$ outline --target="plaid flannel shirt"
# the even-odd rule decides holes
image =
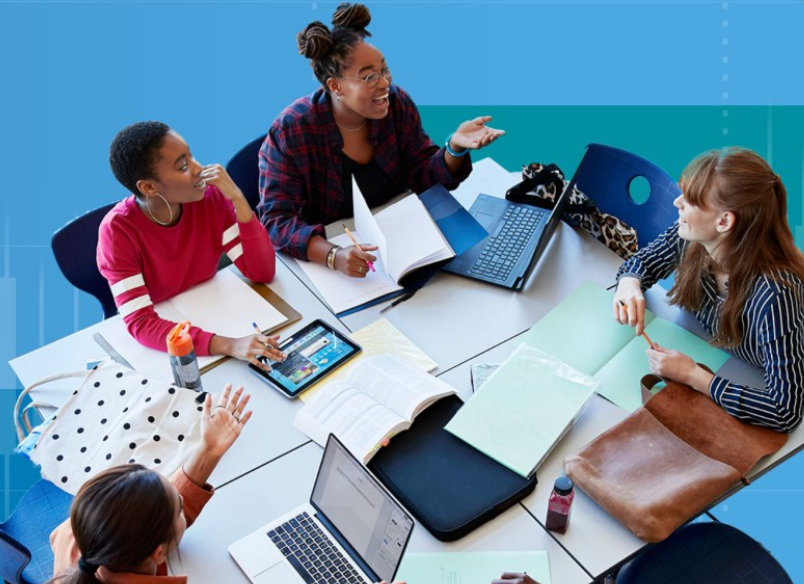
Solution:
[[[300,99],[286,108],[274,122],[259,153],[259,184],[261,199],[258,209],[261,220],[277,250],[289,253],[296,258],[307,259],[307,249],[311,236],[324,234],[325,225],[338,219],[344,198],[341,176],[343,140],[332,114],[329,95],[321,88],[311,95]],[[424,132],[416,106],[408,94],[393,84],[389,89],[389,114],[381,120],[369,120],[370,130],[369,140],[374,149],[374,158],[385,173],[390,177],[396,188],[389,198],[407,189],[420,193],[439,183],[452,190],[471,173],[471,162],[467,154],[456,177],[451,174],[444,159],[444,152]]]

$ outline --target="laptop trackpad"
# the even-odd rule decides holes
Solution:
[[[258,575],[253,578],[254,584],[298,584],[303,581],[299,575],[284,563],[279,563]]]

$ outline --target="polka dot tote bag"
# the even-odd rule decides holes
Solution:
[[[105,361],[91,371],[63,374],[42,380],[25,389],[17,402],[15,417],[20,444],[28,442],[27,452],[31,460],[41,467],[41,476],[74,495],[85,481],[107,468],[125,463],[138,463],[168,476],[178,470],[201,440],[200,427],[204,394],[162,383],[152,382],[141,374],[111,361]],[[83,381],[56,413],[37,428],[31,428],[26,412],[19,416],[22,399],[35,387],[70,377],[83,377]],[[31,406],[43,406],[49,404],[36,403]]]

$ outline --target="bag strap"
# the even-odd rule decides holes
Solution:
[[[20,408],[24,399],[30,392],[38,387],[60,380],[65,379],[77,378],[81,377],[86,378],[93,372],[91,371],[75,371],[57,374],[39,380],[26,387],[20,394],[14,406],[14,419],[16,434],[17,432],[18,443],[23,441],[26,437],[26,433],[23,429],[21,422]],[[25,409],[21,414],[26,417],[23,421],[26,430],[30,434],[31,428]],[[36,402],[37,406],[56,407],[55,405],[40,402]]]

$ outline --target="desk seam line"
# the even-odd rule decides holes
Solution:
[[[308,439],[307,441],[275,457],[245,472],[214,487],[214,490],[217,491],[242,478],[284,457],[309,444],[313,442],[312,440]]]
[[[543,528],[548,535],[555,543],[561,547],[568,556],[572,558],[576,563],[592,580],[593,583],[596,579],[575,556],[555,537],[553,533],[546,529],[546,528],[524,503],[520,501],[518,504],[534,519],[541,528]]]

